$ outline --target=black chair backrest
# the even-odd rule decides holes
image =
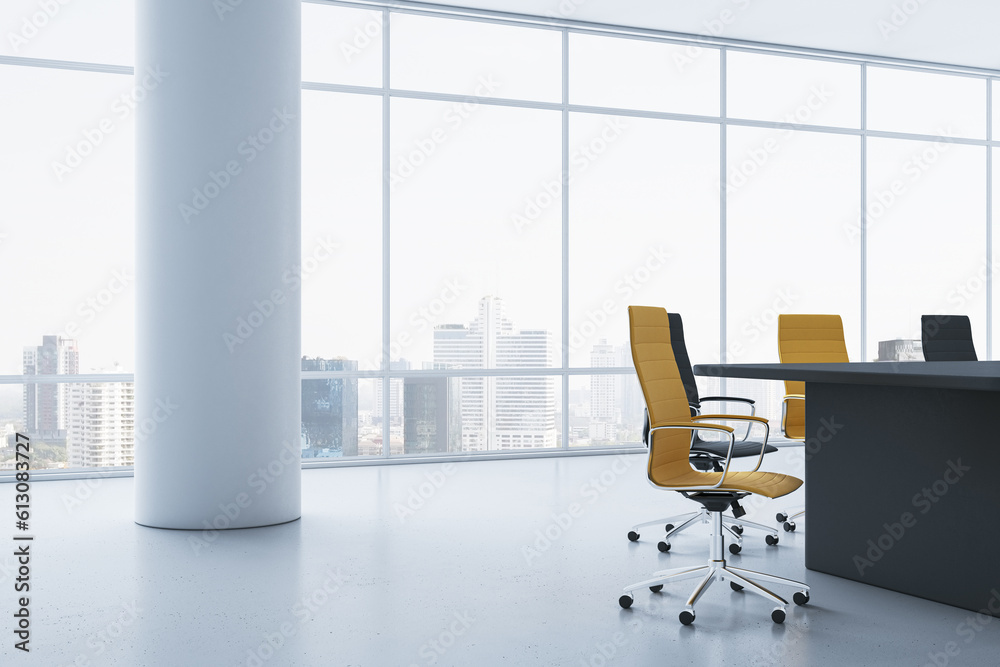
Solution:
[[[682,383],[686,393],[689,404],[693,406],[691,410],[692,416],[696,415],[696,408],[700,408],[700,399],[691,363],[684,343],[683,326],[681,316],[676,313],[668,313],[668,322],[670,330],[671,345]],[[648,413],[646,411],[642,437],[643,443],[648,445],[648,436],[650,429]]]
[[[682,320],[680,314],[668,313],[668,320],[670,329],[671,345],[678,368],[681,380],[684,386],[689,404],[700,409],[700,399],[691,363],[685,346]]]
[[[928,361],[978,361],[974,346],[970,318],[963,315],[922,315],[921,320],[922,344],[924,359]]]

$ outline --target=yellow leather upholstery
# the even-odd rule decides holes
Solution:
[[[692,420],[686,394],[671,347],[668,316],[665,308],[629,306],[632,357],[647,406],[652,430],[667,425],[696,427],[696,422]],[[652,432],[650,438],[650,450],[647,475],[656,486],[679,490],[708,490],[722,479],[724,473],[696,471],[689,463],[691,431],[685,428],[673,428]],[[773,499],[796,490],[803,482],[797,478],[777,472],[726,472],[724,484],[715,490],[757,493]],[[697,427],[705,428],[703,417],[697,423]],[[733,428],[723,427],[727,431],[731,432]]]
[[[842,320],[839,315],[805,314],[780,314],[778,320],[778,342],[779,360],[783,363],[845,363],[849,361],[845,340]],[[798,381],[785,381],[786,398],[782,427],[787,437],[795,439],[805,439],[805,383]]]

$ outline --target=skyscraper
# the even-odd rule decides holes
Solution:
[[[43,439],[60,440],[65,439],[68,419],[67,409],[68,393],[71,385],[65,384],[25,384],[23,390],[23,408],[26,433]],[[23,375],[62,375],[79,374],[79,360],[76,340],[53,335],[44,335],[41,346],[23,348]]]
[[[509,449],[555,447],[557,443],[555,419],[555,378],[540,376],[474,377],[461,379],[461,451],[488,451]],[[447,324],[436,326],[434,332],[434,365],[440,368],[482,368],[505,369],[544,368],[551,366],[552,345],[550,333],[545,330],[515,330],[512,322],[506,318],[504,302],[499,297],[487,296],[479,301],[477,318],[469,325]]]
[[[389,424],[397,425],[402,424],[404,404],[404,382],[402,378],[389,378]],[[380,379],[374,382],[374,409],[373,418],[381,423],[384,413],[384,398],[383,383]],[[409,370],[411,366],[407,360],[401,359],[397,361],[390,361],[390,370]]]
[[[131,466],[134,462],[134,422],[135,416],[133,382],[95,382],[68,384],[68,411],[67,456],[70,467]]]
[[[617,438],[617,427],[620,422],[618,411],[618,378],[614,375],[595,375],[590,377],[590,418],[589,435],[592,442],[615,442]],[[601,339],[600,343],[596,344],[592,347],[590,356],[591,368],[609,368],[617,366],[617,356],[612,345],[608,344],[606,339]]]
[[[326,378],[302,380],[302,458],[346,457],[358,455],[358,378]],[[357,361],[341,359],[302,358],[302,371],[344,371],[357,370]]]
[[[461,378],[437,377],[418,378],[405,378],[403,419],[404,431],[404,454],[461,452]]]

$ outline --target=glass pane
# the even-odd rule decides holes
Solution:
[[[991,105],[992,111],[992,116],[991,129],[992,133],[991,138],[995,140],[996,137],[1000,137],[1000,81],[994,79],[991,83],[992,87]]]
[[[0,32],[4,37],[0,42],[0,55],[132,66],[134,62],[134,0],[94,0],[71,2],[67,0],[4,0],[0,5]]]
[[[921,340],[921,314],[969,315],[977,351],[985,358],[986,330],[986,209],[985,147],[872,138],[868,145],[868,353],[871,361],[879,354],[879,342]]]
[[[778,362],[777,323],[779,313],[838,313],[843,319],[849,357],[860,362],[860,238],[855,229],[859,213],[860,193],[860,141],[858,137],[756,128],[730,127],[728,131],[727,300],[727,360],[733,363]],[[757,414],[772,420],[780,420],[780,400],[784,394],[781,383],[751,383],[728,378],[724,393],[758,400]]]
[[[570,403],[569,410],[570,434],[569,443],[570,447],[642,445],[642,432],[644,421],[644,401],[639,384],[634,373],[629,375],[570,376]],[[594,366],[610,366],[631,365],[630,352],[623,346],[615,347],[600,343],[593,346],[592,356]]]
[[[977,346],[977,355],[980,360],[987,359],[993,360],[1000,356],[1000,291],[996,286],[996,281],[1000,280],[1000,236],[1000,194],[1000,174],[997,170],[997,166],[1000,165],[1000,149],[993,148],[992,160],[993,164],[992,202],[993,206],[992,223],[993,227],[992,240],[993,244],[992,253],[992,266],[989,272],[993,283],[993,304],[992,311],[993,317],[991,354],[987,356],[986,349]],[[987,276],[979,275],[975,277],[983,282]],[[994,125],[999,132],[1000,126]],[[985,266],[982,273],[986,273]]]
[[[376,10],[364,10],[303,2],[302,7],[302,81],[378,87],[382,86],[382,60],[383,12]]]
[[[932,135],[967,137],[984,139],[986,134],[986,83],[984,79],[886,68],[869,67],[867,71],[867,123],[869,129]]]
[[[130,76],[28,67],[0,66],[0,88],[9,102],[0,106],[0,126],[11,129],[0,140],[0,180],[4,185],[0,206],[0,275],[6,318],[0,338],[0,374],[21,374],[22,347],[40,344],[43,335],[57,335],[78,341],[81,372],[134,368],[134,114],[120,97],[132,90],[134,80]]]
[[[380,97],[313,91],[302,91],[303,130],[302,153],[302,264],[299,270],[302,292],[302,349],[304,355],[325,358],[344,358],[356,362],[361,370],[378,369],[381,363],[382,243],[382,101]],[[297,286],[299,276],[292,276],[290,285]]]
[[[730,50],[727,55],[727,113],[729,117],[803,124],[858,128],[860,124],[861,65],[844,64],[804,58],[786,57],[743,52]]]
[[[382,428],[374,422],[372,412],[373,384],[378,380],[351,378],[324,378],[320,379],[303,379],[302,384],[302,416],[301,451],[303,461],[321,460],[334,458],[382,455]],[[302,371],[344,371],[357,370],[355,362],[343,360],[310,358],[303,358]]]
[[[716,125],[572,113],[570,120],[570,252],[569,357],[572,366],[590,366],[592,347],[603,339],[616,348],[629,340],[627,307],[633,304],[658,305],[683,315],[688,351],[694,363],[707,363],[719,358],[719,131]]]
[[[570,34],[570,102],[574,104],[717,116],[720,111],[719,96],[720,50],[689,45],[678,45],[646,40],[617,38],[580,34]]]
[[[558,112],[401,99],[392,100],[392,153],[390,182],[392,209],[391,264],[391,357],[409,360],[416,370],[430,365],[467,368],[544,367],[559,362],[554,348],[560,337],[560,199],[545,188],[559,187],[561,133]],[[459,109],[467,115],[458,125],[449,124],[447,119]]]
[[[557,31],[526,28],[474,21],[443,19],[405,14],[395,14],[392,19],[391,42],[391,88],[396,89],[416,90],[482,97],[493,97],[558,102],[561,95],[561,33]]]

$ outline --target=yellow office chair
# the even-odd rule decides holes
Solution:
[[[707,565],[676,568],[655,572],[652,578],[626,587],[618,603],[628,609],[634,601],[633,591],[647,586],[653,592],[660,592],[665,582],[702,577],[678,619],[686,626],[695,620],[694,605],[715,580],[728,580],[733,591],[748,590],[776,602],[770,616],[775,623],[784,622],[786,601],[764,587],[762,582],[797,587],[792,599],[799,605],[809,602],[809,587],[799,582],[762,573],[726,566],[722,514],[735,502],[754,492],[772,498],[784,496],[800,487],[803,481],[788,475],[758,471],[763,455],[763,450],[753,471],[729,472],[735,440],[734,428],[711,422],[733,416],[707,415],[692,416],[671,344],[669,322],[666,310],[661,308],[630,306],[629,311],[633,361],[644,396],[651,423],[647,476],[652,485],[661,489],[673,490],[701,504],[711,514],[712,536]],[[690,465],[690,431],[713,430],[723,433],[728,439],[728,449],[722,472],[700,472]],[[767,438],[767,419],[744,415],[741,419],[761,425],[764,429],[764,443]]]
[[[778,321],[778,342],[779,360],[783,363],[845,363],[849,361],[845,340],[842,320],[840,315],[780,314]],[[805,441],[805,383],[800,381],[785,381],[786,395],[782,404],[782,433],[790,439]],[[805,509],[794,512],[778,512],[776,519],[788,533],[796,529],[794,519],[804,515]]]

